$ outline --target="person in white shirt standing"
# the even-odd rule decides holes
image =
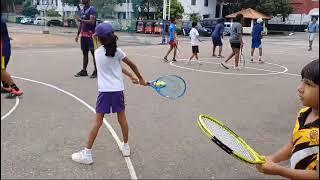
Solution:
[[[72,154],[72,160],[79,163],[86,164],[92,164],[93,162],[91,150],[94,142],[98,133],[99,129],[103,123],[104,114],[117,113],[118,121],[121,127],[124,142],[121,148],[122,154],[124,156],[130,156],[130,148],[128,144],[128,126],[125,113],[124,90],[124,85],[122,73],[123,72],[131,77],[133,83],[139,83],[142,85],[146,86],[147,84],[134,63],[126,57],[126,54],[121,49],[117,48],[117,41],[118,37],[114,34],[111,24],[107,23],[100,23],[95,30],[95,36],[98,37],[101,46],[95,50],[96,63],[98,78],[98,89],[99,93],[96,105],[96,120],[92,129],[91,130],[85,149],[79,152]],[[126,63],[132,70],[138,78],[139,80],[123,70],[121,66],[121,62]]]
[[[189,33],[190,38],[191,40],[192,52],[192,56],[190,58],[188,63],[190,64],[192,59],[195,57],[198,62],[199,66],[201,64],[198,58],[199,48],[199,33],[197,29],[195,27],[197,26],[197,22],[192,22],[192,28]]]

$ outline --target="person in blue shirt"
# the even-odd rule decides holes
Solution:
[[[252,37],[251,54],[251,62],[255,61],[254,60],[254,52],[257,47],[259,50],[259,63],[263,63],[262,59],[262,44],[261,40],[263,36],[263,19],[258,17],[257,22],[254,26],[252,32]]]
[[[168,62],[167,56],[171,53],[172,50],[174,50],[173,58],[172,61],[175,62],[176,62],[177,43],[176,25],[176,21],[175,18],[172,17],[171,19],[171,23],[169,27],[169,42],[170,48],[164,58],[165,61]]]
[[[317,23],[317,17],[313,17],[312,20],[313,21],[309,23],[307,30],[309,34],[309,47],[308,51],[311,51],[312,49],[312,45],[315,38],[315,34],[319,31],[319,25]]]
[[[76,36],[75,41],[78,42],[80,36],[81,51],[82,49],[83,59],[83,65],[82,70],[79,71],[75,76],[75,77],[88,76],[87,69],[89,58],[89,52],[91,52],[93,58],[94,70],[90,78],[96,78],[97,76],[97,72],[94,53],[94,39],[93,35],[95,32],[96,23],[97,11],[95,7],[90,5],[91,0],[83,0],[81,1],[84,6],[82,10],[80,11],[80,15],[81,16],[76,19],[80,22],[80,26],[78,27],[78,31]]]
[[[216,57],[215,53],[216,47],[219,46],[219,53],[217,57],[219,58],[223,58],[222,54],[221,56],[223,46],[222,41],[221,39],[223,38],[224,26],[224,19],[218,19],[218,23],[214,29],[214,30],[211,36],[212,37],[213,49],[213,54],[212,56]]]

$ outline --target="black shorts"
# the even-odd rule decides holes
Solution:
[[[230,43],[232,48],[235,48],[240,49],[241,45],[240,41],[239,43]]]
[[[199,53],[199,47],[197,46],[192,46],[192,50],[193,54],[195,54]]]

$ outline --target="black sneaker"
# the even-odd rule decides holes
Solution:
[[[172,62],[177,62],[177,60],[176,59],[172,59]]]
[[[90,78],[95,79],[93,78],[97,78],[97,71],[95,69],[94,71],[90,77]]]
[[[88,74],[86,70],[82,70],[76,74],[75,77],[88,76]]]

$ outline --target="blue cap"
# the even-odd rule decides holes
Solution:
[[[94,36],[103,37],[107,37],[111,34],[113,33],[113,29],[111,24],[109,23],[101,23],[97,25],[95,29],[95,33]]]

